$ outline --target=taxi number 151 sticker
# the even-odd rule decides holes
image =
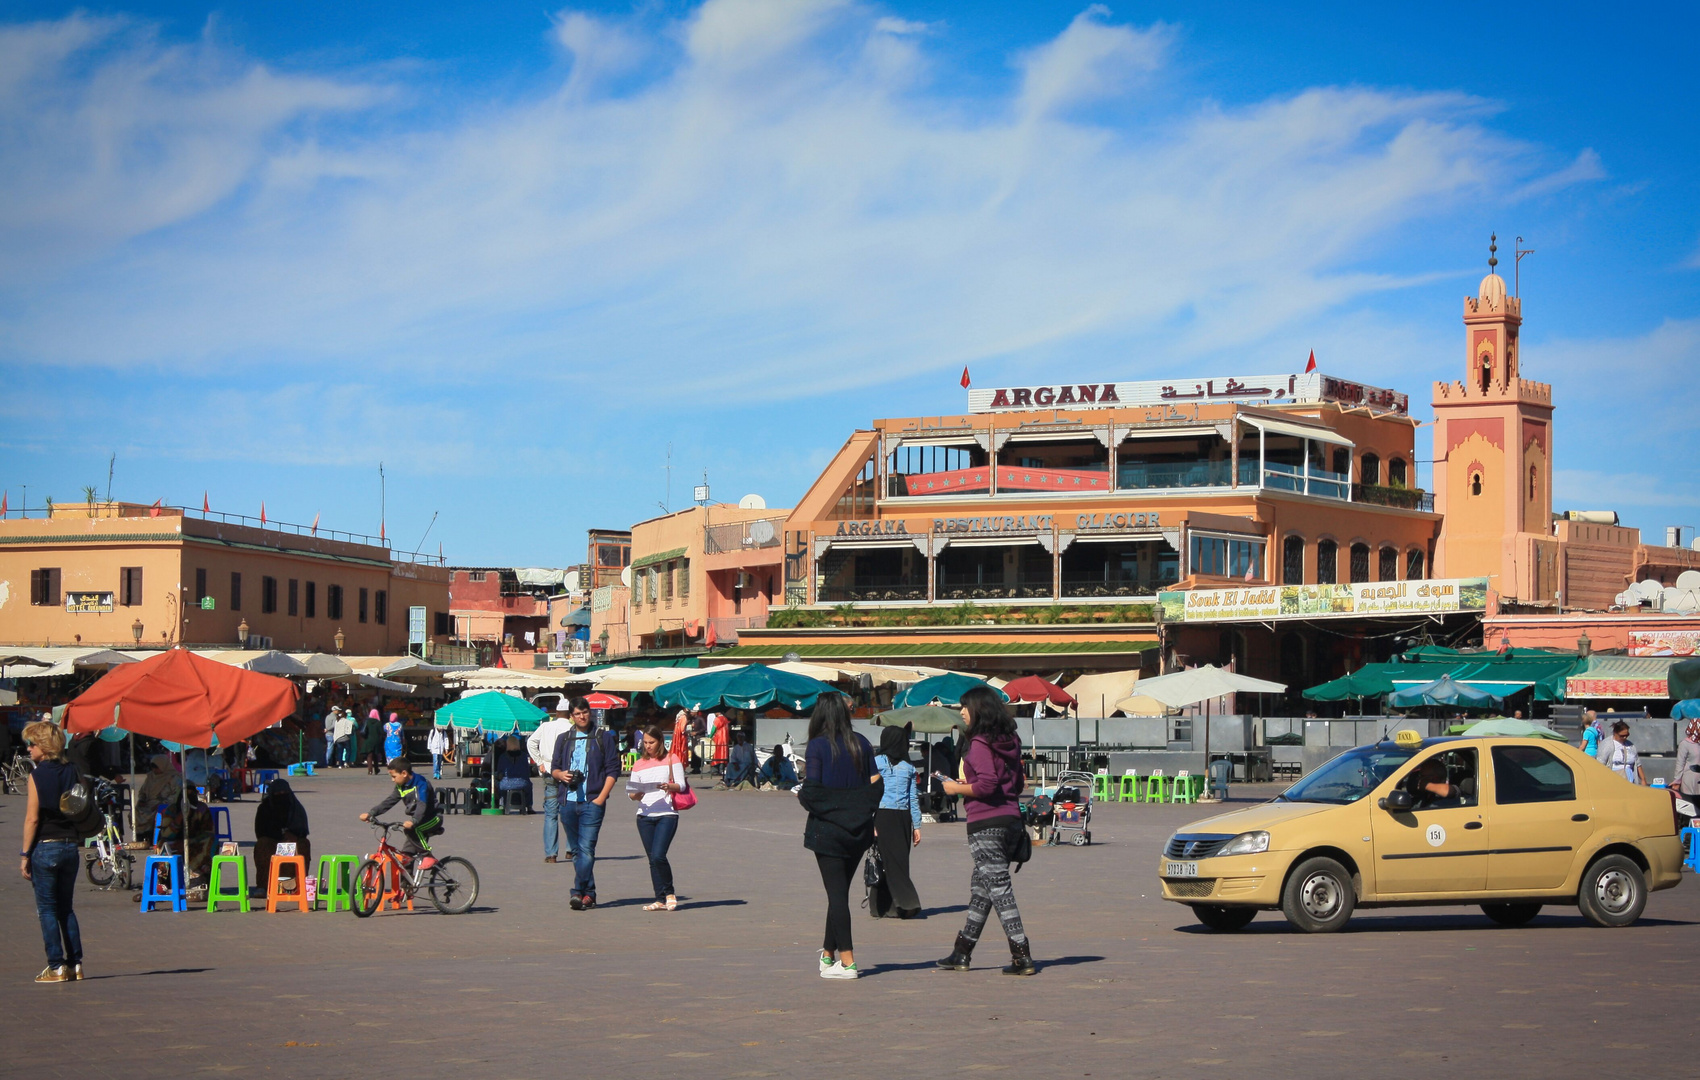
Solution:
[[[1428,826],[1426,833],[1426,840],[1430,846],[1439,847],[1446,842],[1446,832],[1443,826],[1437,823]]]

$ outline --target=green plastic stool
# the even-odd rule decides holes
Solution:
[[[1145,778],[1145,802],[1165,802],[1169,792],[1168,781],[1162,770],[1155,770]]]
[[[352,888],[359,859],[351,855],[322,855],[317,862],[317,902],[323,902],[327,911],[352,910]]]
[[[1115,801],[1115,796],[1110,789],[1110,778],[1106,771],[1094,774],[1093,785],[1093,797],[1098,800],[1105,801]]]
[[[1194,803],[1196,798],[1194,780],[1203,778],[1194,778],[1188,772],[1183,770],[1178,773],[1174,780],[1170,793],[1170,801],[1174,803]]]
[[[237,902],[240,911],[245,913],[251,911],[245,855],[219,855],[214,857],[210,876],[206,910],[210,913],[217,911],[217,904],[221,902]],[[225,871],[233,869],[235,880],[235,892],[225,891],[222,887],[227,876]]]
[[[1139,780],[1134,770],[1129,770],[1120,778],[1119,789],[1119,801],[1126,802],[1137,802],[1139,794]]]

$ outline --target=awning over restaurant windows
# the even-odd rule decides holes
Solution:
[[[1324,427],[1307,425],[1249,415],[1243,415],[1239,418],[1246,423],[1262,430],[1267,434],[1286,435],[1337,445],[1350,447],[1354,445],[1353,441]]]
[[[1567,695],[1574,699],[1611,698],[1662,699],[1669,695],[1669,670],[1681,657],[1663,657],[1594,656],[1583,662],[1582,666],[1567,678]]]

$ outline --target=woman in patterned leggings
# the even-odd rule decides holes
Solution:
[[[968,836],[973,865],[967,920],[951,954],[937,962],[939,967],[952,970],[969,970],[971,954],[994,907],[1009,942],[1013,962],[1002,970],[1009,975],[1035,975],[1036,968],[1012,890],[1009,856],[1022,826],[1018,798],[1025,785],[1015,724],[998,693],[989,687],[976,687],[964,693],[959,704],[969,731],[961,759],[961,780],[943,780],[945,794],[964,796]]]

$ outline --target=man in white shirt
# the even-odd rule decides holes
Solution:
[[[559,854],[559,836],[563,829],[559,814],[559,782],[551,775],[551,764],[556,744],[561,736],[574,728],[567,706],[567,700],[563,697],[549,720],[540,725],[527,739],[527,752],[544,777],[544,861],[551,864],[562,860]],[[564,854],[564,860],[569,862],[575,857],[571,849],[572,838],[568,833],[568,849]]]

